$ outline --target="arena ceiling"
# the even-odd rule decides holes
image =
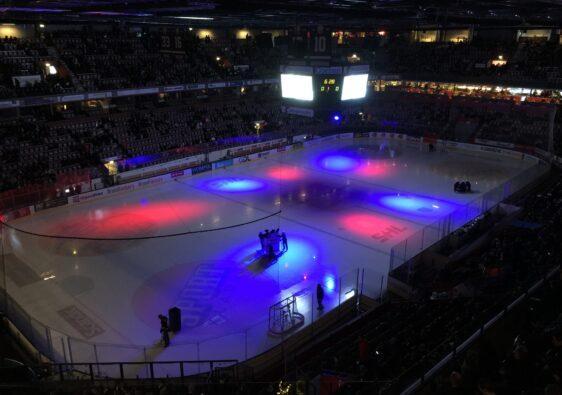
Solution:
[[[446,0],[34,0],[9,0],[0,2],[0,19],[12,18],[57,20],[64,19],[75,21],[96,18],[100,20],[136,20],[144,22],[206,24],[237,26],[242,24],[247,26],[270,25],[284,26],[298,24],[346,25],[350,27],[394,24],[405,27],[425,25],[472,24],[494,26],[519,26],[523,25],[562,26],[562,0],[456,0],[452,1]]]

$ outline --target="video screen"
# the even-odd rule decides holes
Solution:
[[[343,86],[341,98],[342,101],[358,99],[361,99],[365,97],[367,92],[368,74],[360,74],[354,75],[344,76]]]
[[[313,81],[312,76],[301,75],[291,74],[281,74],[281,89],[283,98],[293,99],[307,101],[311,101],[314,99],[313,86]]]

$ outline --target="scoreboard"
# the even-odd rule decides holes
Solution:
[[[320,85],[320,91],[322,95],[330,95],[339,94],[341,87],[341,76],[324,76],[320,78],[319,87]]]
[[[341,93],[342,85],[342,75],[319,75],[314,77],[317,94],[317,102],[318,106],[324,106],[334,104],[339,102]]]
[[[286,112],[310,117],[323,114],[334,116],[345,110],[353,110],[364,102],[367,95],[367,89],[369,70],[369,64],[351,64],[346,62],[339,56],[334,58],[332,52],[336,45],[336,38],[332,37],[331,29],[326,29],[322,26],[301,26],[290,32],[289,36],[287,65],[280,67],[281,79],[281,91],[283,106]]]
[[[295,66],[290,65],[281,67],[281,91],[284,105],[291,108],[307,109],[306,113],[337,112],[361,103],[366,100],[369,69],[369,65],[325,66]]]

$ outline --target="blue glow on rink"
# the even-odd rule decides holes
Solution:
[[[264,189],[266,188],[266,183],[259,180],[248,178],[243,178],[230,177],[224,178],[213,179],[205,183],[205,188],[216,191],[235,193],[240,192],[251,192]]]
[[[337,171],[341,172],[355,170],[360,164],[359,160],[348,156],[335,154],[337,155],[330,155],[322,157],[319,162],[320,167],[327,170],[333,171]]]
[[[321,283],[326,287],[328,292],[332,292],[335,288],[336,284],[336,272],[331,266],[321,262],[320,252],[318,246],[311,240],[300,235],[288,234],[288,251],[279,257],[277,262],[262,268],[263,272],[273,279],[279,282],[280,289],[286,289],[296,284],[303,283],[303,287],[316,286],[317,283]],[[246,267],[256,270],[256,253],[261,247],[256,233],[256,241],[245,244],[236,249],[229,251],[223,259],[236,262]]]
[[[439,218],[455,210],[459,206],[442,200],[414,195],[402,194],[393,194],[391,195],[385,195],[378,197],[376,203],[382,207],[390,209],[394,211],[410,214],[423,217],[430,217]]]
[[[324,278],[324,286],[326,290],[326,291],[330,293],[334,291],[336,286],[336,279],[331,275],[326,275]]]

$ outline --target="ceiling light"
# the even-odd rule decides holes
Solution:
[[[214,18],[210,17],[205,17],[187,16],[176,16],[178,17],[173,17],[177,19],[196,20],[203,20],[207,21],[214,20]]]

